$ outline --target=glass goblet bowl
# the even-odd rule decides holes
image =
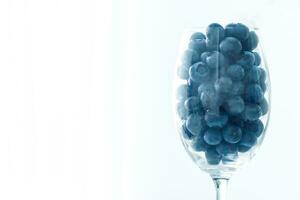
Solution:
[[[221,198],[222,183],[228,181],[235,171],[252,159],[263,142],[268,124],[270,109],[270,82],[268,69],[261,45],[261,40],[258,28],[247,26],[241,23],[231,23],[224,26],[217,23],[213,23],[204,28],[197,28],[186,30],[181,40],[174,84],[174,106],[177,129],[184,147],[189,155],[198,167],[210,174],[217,187],[218,198]]]

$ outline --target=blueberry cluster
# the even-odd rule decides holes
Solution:
[[[268,103],[264,96],[266,89],[266,73],[264,69],[260,67],[261,62],[261,58],[258,53],[253,51],[258,45],[258,37],[254,31],[250,31],[248,27],[240,23],[233,23],[229,24],[223,28],[219,23],[212,23],[207,28],[206,35],[200,32],[195,32],[190,38],[187,50],[183,53],[182,60],[182,64],[178,69],[178,75],[181,79],[185,80],[185,84],[180,85],[177,89],[177,112],[182,121],[181,134],[186,140],[190,140],[190,143],[194,151],[201,151],[205,152],[207,162],[212,165],[234,161],[238,156],[239,152],[247,152],[256,144],[264,129],[264,125],[260,119],[260,117],[268,113]]]

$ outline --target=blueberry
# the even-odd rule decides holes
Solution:
[[[236,154],[238,149],[237,150],[237,145],[228,143],[224,141],[222,142],[218,145],[216,147],[216,151],[217,151],[219,155],[225,156],[234,155]]]
[[[190,50],[191,49],[196,51],[196,52],[201,54],[202,53],[206,50],[206,41],[203,39],[194,39],[196,40],[191,40],[188,46]]]
[[[242,153],[244,153],[250,150],[252,147],[250,146],[238,145],[238,151]]]
[[[241,141],[238,144],[238,148],[240,152],[245,152],[249,150],[255,145],[256,145],[257,141],[257,139],[254,135],[248,134],[243,134]]]
[[[238,151],[234,152],[236,153],[225,155],[227,156],[222,156],[222,161],[224,164],[228,164],[232,162],[236,161],[236,160],[238,157]]]
[[[243,66],[245,70],[248,70],[254,65],[255,61],[255,57],[253,53],[248,51],[247,51],[243,52],[243,53],[241,57],[237,62],[237,64],[239,64]]]
[[[261,59],[260,55],[256,52],[253,52],[254,56],[255,56],[255,60],[254,64],[255,66],[259,66],[261,63]]]
[[[206,150],[205,154],[208,164],[213,165],[218,165],[220,163],[221,159],[221,155],[219,155],[215,148],[216,147],[211,146]]]
[[[187,50],[183,53],[182,61],[184,65],[185,64],[187,66],[189,66],[195,63],[200,61],[200,55],[194,50],[189,49]]]
[[[201,109],[201,105],[200,107],[201,102],[199,97],[197,96],[191,96],[193,97],[189,97],[184,103],[185,108],[189,111],[197,111]]]
[[[265,82],[264,81],[260,81],[260,86],[263,92],[266,92],[267,86]]]
[[[206,34],[208,39],[214,42],[218,42],[218,43],[224,39],[225,32],[223,27],[219,24],[217,23],[213,23],[211,24],[207,27]]]
[[[262,111],[262,115],[264,115],[268,113],[269,106],[267,101],[264,97],[259,104],[259,106],[260,106]]]
[[[202,53],[200,57],[201,57],[201,61],[205,63],[206,63],[206,61],[207,57],[211,55],[213,53],[211,52],[206,51]]]
[[[195,137],[194,138],[192,141],[191,146],[194,150],[199,152],[202,151],[206,151],[209,146],[209,145],[205,143],[204,139],[202,134],[199,135]]]
[[[204,140],[207,144],[211,145],[215,145],[219,144],[222,140],[222,133],[220,129],[216,128],[210,128],[206,130],[204,134]]]
[[[246,107],[245,108],[243,114],[243,118],[246,120],[253,121],[259,119],[259,118],[262,114],[262,110],[261,110],[260,106],[259,106],[255,104],[248,104],[244,106]]]
[[[230,24],[228,24],[225,28],[225,33],[226,37],[234,37],[242,41],[248,38],[249,34],[249,28],[243,24],[239,23],[236,24],[232,23]]]
[[[227,61],[226,61],[224,65],[220,65],[218,68],[214,69],[211,70],[211,74],[212,80],[216,81],[217,79],[221,77],[225,77],[227,76],[226,74],[226,70],[228,66]]]
[[[258,67],[252,67],[248,72],[245,78],[245,79],[247,82],[251,82],[254,83],[259,81],[260,77],[260,71]]]
[[[238,82],[233,82],[232,86],[231,91],[230,93],[234,96],[242,95],[244,92],[244,83],[240,81],[236,81]]]
[[[225,107],[226,111],[230,114],[232,115],[236,115],[242,112],[243,111],[245,106],[244,101],[240,96],[236,96],[229,98],[226,102]]]
[[[211,52],[211,56],[210,54],[206,59],[206,62],[207,64],[210,68],[225,67],[227,64],[226,58],[220,53],[216,51],[212,53]]]
[[[219,93],[225,93],[225,94],[230,92],[232,87],[232,80],[230,78],[226,77],[222,77],[220,78],[216,81],[214,86],[215,86],[216,91]]]
[[[216,127],[221,128],[225,126],[228,120],[228,116],[223,112],[211,111],[207,111],[205,115],[205,119],[206,123],[209,127]]]
[[[205,127],[205,123],[203,117],[197,113],[192,113],[194,114],[189,115],[186,121],[186,127],[191,133],[191,134],[195,135],[195,136],[200,134],[203,130]]]
[[[188,92],[189,88],[188,85],[184,84],[180,85],[177,89],[177,93],[176,93],[178,101],[179,100],[185,100],[188,96]]]
[[[199,83],[200,82],[207,80],[209,77],[209,69],[207,65],[205,63],[201,62],[196,62],[198,63],[193,64],[190,69],[189,72],[190,78],[194,81]]]
[[[229,120],[230,123],[239,127],[243,127],[244,125],[244,123],[243,119],[239,116],[231,116]]]
[[[196,32],[192,34],[190,38],[190,40],[200,39],[204,39],[205,41],[206,37],[205,34],[204,34],[200,32]]]
[[[266,75],[267,77],[266,72],[263,68],[258,68],[260,73],[260,80],[261,82],[265,82],[266,80]]]
[[[221,102],[219,101],[221,100],[218,94],[213,90],[204,90],[206,91],[202,91],[200,97],[203,108],[211,110],[218,110],[218,108]]]
[[[245,99],[247,102],[254,103],[259,103],[263,98],[263,91],[260,86],[261,85],[255,84],[252,84],[248,85],[245,89]]]
[[[256,136],[254,137],[259,137],[262,133],[264,129],[264,127],[263,123],[259,120],[254,120],[256,121],[250,121],[245,123],[243,129],[243,134],[248,134]]]
[[[186,126],[184,122],[180,128],[180,132],[184,139],[190,140],[191,139],[194,137],[186,127]]]
[[[177,108],[176,106],[177,110],[177,113],[181,120],[182,119],[186,119],[189,113],[187,109],[185,107],[183,102],[181,101],[177,103]]]
[[[238,126],[232,125],[228,125],[223,129],[222,133],[223,131],[223,137],[226,142],[233,144],[238,143],[241,139],[242,135],[242,131]]]
[[[258,37],[254,31],[250,31],[248,38],[242,42],[243,50],[247,51],[251,51],[255,49],[257,46],[259,41]]]
[[[215,41],[207,39],[206,42],[206,44],[207,50],[212,51],[218,51],[219,49],[219,41]]]
[[[198,94],[200,97],[203,92],[212,93],[214,92],[214,87],[212,83],[206,82],[201,84],[200,85],[198,88]]]
[[[189,78],[187,82],[188,82],[188,95],[187,93],[188,97],[195,96],[197,96],[198,92],[198,88],[200,84],[201,83],[195,82],[191,79]]]
[[[178,77],[184,80],[187,80],[189,77],[189,68],[183,65],[177,68],[177,73]]]
[[[230,65],[227,70],[227,75],[233,80],[242,80],[245,74],[244,70],[242,66],[237,64],[232,64],[234,65]]]
[[[242,45],[241,45],[240,41],[235,38],[231,37],[228,37],[226,38],[221,42],[219,47],[221,52],[225,55],[230,55],[228,56],[236,55],[240,53],[242,49]]]

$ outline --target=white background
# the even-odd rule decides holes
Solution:
[[[235,200],[296,198],[298,191],[297,181],[300,177],[299,145],[300,93],[299,65],[300,1],[292,0],[287,1],[257,0],[248,1],[156,0],[51,0],[1,0],[0,5],[0,199],[15,200],[24,199],[36,200],[40,199],[73,200],[101,199],[106,200],[151,200],[214,199],[214,189],[208,175],[198,169],[185,152],[175,131],[171,106],[171,92],[174,67],[181,35],[184,28],[205,25],[210,22],[225,18],[252,19],[260,26],[270,71],[272,84],[272,107],[271,120],[266,139],[259,153],[250,164],[234,176],[230,182],[229,199]]]

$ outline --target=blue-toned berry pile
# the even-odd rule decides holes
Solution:
[[[206,34],[199,32],[194,32],[190,38],[187,50],[183,53],[182,60],[182,64],[178,69],[178,76],[186,82],[177,88],[177,112],[182,121],[181,133],[186,140],[190,140],[191,145],[194,151],[204,151],[208,164],[216,165],[221,162],[225,163],[233,161],[238,157],[239,152],[247,152],[256,144],[264,129],[264,125],[260,119],[260,117],[267,114],[268,110],[268,103],[264,95],[266,91],[266,71],[261,66],[261,57],[255,50],[259,41],[258,37],[254,31],[250,31],[248,27],[240,23],[235,23],[229,24],[224,27],[217,23],[212,23],[207,27]]]

